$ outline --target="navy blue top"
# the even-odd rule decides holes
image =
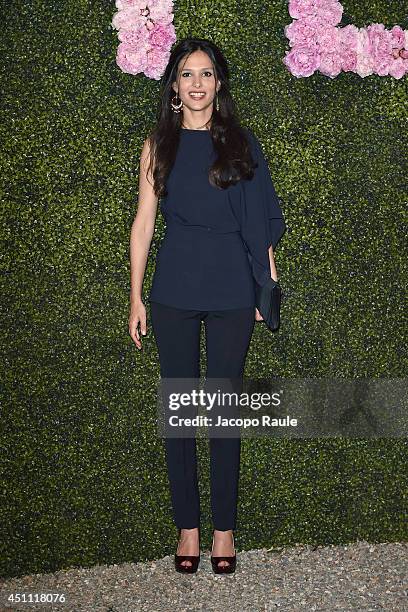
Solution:
[[[168,193],[161,201],[161,208],[166,224],[166,232],[157,254],[155,271],[148,300],[179,308],[202,310],[217,310],[255,307],[255,291],[254,278],[262,286],[271,275],[268,250],[271,243],[274,250],[286,228],[278,197],[274,188],[267,163],[258,140],[251,131],[247,130],[254,159],[259,164],[251,180],[243,179],[224,190],[210,185],[208,173],[215,156],[211,135],[208,130],[194,130],[181,128],[179,145],[175,162],[166,182]]]

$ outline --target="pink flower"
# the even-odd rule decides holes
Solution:
[[[395,60],[391,62],[389,70],[389,75],[395,78],[399,79],[403,77],[408,71],[408,60],[400,57]]]
[[[151,47],[158,48],[164,50],[168,50],[173,44],[176,40],[176,35],[174,25],[171,23],[165,25],[161,23],[156,23],[150,31],[149,34],[149,40]]]
[[[147,65],[144,71],[145,75],[156,80],[160,79],[168,63],[170,55],[170,51],[164,52],[160,49],[153,48],[149,52],[147,56]]]
[[[126,43],[130,46],[136,47],[147,44],[148,38],[148,32],[144,26],[139,24],[139,26],[131,30],[120,29],[118,33],[118,39],[122,42]]]
[[[353,25],[349,25],[339,29],[339,52],[343,71],[347,72],[356,70],[357,58],[356,52],[357,46],[357,40],[358,28]]]
[[[321,54],[328,53],[338,53],[338,48],[340,44],[339,30],[336,27],[328,25],[328,26],[319,28],[316,33],[316,40],[319,46],[319,51]]]
[[[336,26],[341,20],[343,12],[343,8],[341,4],[336,0],[321,0],[320,4],[318,8],[318,15],[321,21],[329,25]]]
[[[314,45],[316,41],[316,22],[308,19],[298,19],[285,27],[284,32],[289,41],[290,47],[299,44],[310,46]]]
[[[290,0],[289,2],[288,9],[290,16],[295,19],[307,19],[317,17],[322,21],[334,25],[338,24],[341,20],[343,8],[338,0]]]
[[[136,48],[125,43],[122,43],[118,46],[116,58],[116,62],[123,72],[135,75],[145,70],[147,66],[147,53],[145,47]]]
[[[373,59],[371,53],[370,39],[369,38],[368,33],[365,28],[361,28],[358,32],[357,37],[357,45],[356,54],[357,58],[356,67],[356,73],[363,78],[372,74],[373,72]]]
[[[173,20],[173,4],[172,0],[149,0],[148,4],[149,6],[149,18],[155,22],[159,21],[164,24],[171,23]]]
[[[390,32],[392,39],[392,47],[396,47],[400,49],[405,47],[406,42],[405,37],[405,33],[403,29],[399,26],[397,25],[390,30]],[[408,44],[407,47],[408,49]]]
[[[285,57],[282,61],[288,68],[293,75],[297,77],[305,77],[310,76],[318,69],[320,61],[319,54],[316,46],[311,48],[307,46],[296,45]]]
[[[339,37],[340,43],[343,47],[351,49],[352,51],[356,52],[357,48],[357,42],[358,33],[359,29],[355,26],[350,24],[343,28],[339,28]]]
[[[139,7],[131,7],[124,9],[120,10],[113,16],[111,24],[113,28],[118,29],[123,29],[127,30],[138,29],[142,23]]]
[[[336,52],[328,52],[321,55],[320,60],[319,71],[326,76],[333,78],[337,76],[341,72],[342,68],[342,59],[340,55]]]
[[[290,16],[294,19],[299,19],[306,18],[310,16],[315,16],[317,12],[317,6],[320,0],[289,0],[288,9]]]

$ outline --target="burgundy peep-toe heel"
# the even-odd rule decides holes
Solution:
[[[200,559],[200,553],[198,556],[180,555],[175,554],[174,560],[175,564],[175,568],[177,572],[184,573],[192,574],[197,572],[198,567]],[[183,561],[189,561],[192,565],[182,565]],[[178,540],[180,539],[181,529],[178,529]]]
[[[231,574],[235,572],[236,568],[236,552],[233,556],[211,556],[211,563],[214,574]],[[220,566],[219,562],[224,561],[228,562],[228,566]],[[234,548],[235,553],[235,547],[234,536],[232,533],[233,544]],[[212,550],[214,547],[214,533],[213,535]]]

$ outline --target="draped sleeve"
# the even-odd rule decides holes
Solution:
[[[247,129],[251,150],[254,160],[259,165],[254,170],[254,175],[252,179],[244,179],[240,181],[241,188],[239,208],[239,218],[241,235],[245,244],[249,260],[255,280],[262,286],[271,277],[268,250],[271,245],[275,251],[276,246],[286,229],[286,225],[282,212],[279,199],[276,193],[270,173],[268,165],[259,142],[253,132]]]

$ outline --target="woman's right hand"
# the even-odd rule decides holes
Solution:
[[[140,332],[145,336],[147,332],[146,315],[146,308],[141,300],[137,302],[131,301],[129,317],[129,332],[132,339],[138,348],[142,350],[142,345],[140,337]],[[139,324],[140,330],[139,332],[138,326]]]
[[[264,320],[261,314],[257,308],[255,308],[255,320],[258,321],[262,321]]]

